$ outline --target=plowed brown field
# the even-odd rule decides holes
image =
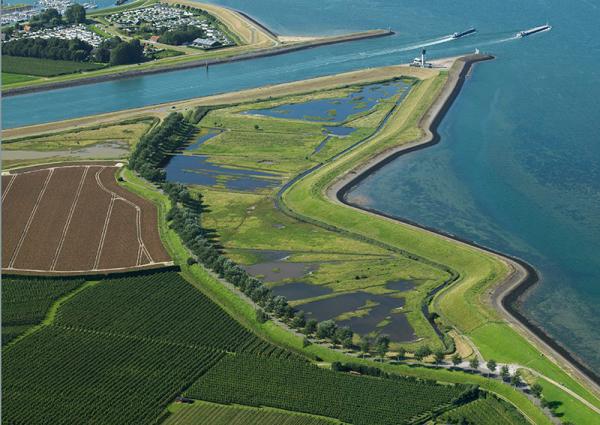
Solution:
[[[167,264],[170,260],[159,238],[156,206],[118,186],[115,177],[118,167],[114,165],[79,164],[74,166],[62,166],[21,170],[2,177],[2,269],[9,273],[27,272],[76,273],[121,271]]]

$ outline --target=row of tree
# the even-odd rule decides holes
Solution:
[[[129,42],[123,41],[117,37],[106,40],[95,49],[88,43],[79,39],[73,39],[69,40],[53,37],[48,39],[40,38],[27,38],[15,39],[3,44],[2,54],[11,56],[30,57],[57,60],[66,60],[79,62],[92,61],[116,65],[138,63],[144,61],[143,48],[139,40],[134,39]]]
[[[129,160],[129,167],[148,180],[157,183],[161,183],[165,181],[166,174],[161,165],[165,162],[167,155],[178,148],[190,137],[194,130],[193,126],[187,122],[181,113],[172,113],[164,119],[162,123],[143,136],[132,153]]]
[[[211,238],[209,233],[201,225],[201,213],[203,209],[201,197],[194,198],[184,185],[167,182],[161,184],[163,190],[170,198],[172,206],[167,215],[167,219],[171,228],[175,230],[193,256],[188,261],[189,265],[199,262],[239,289],[262,308],[257,315],[265,321],[269,319],[268,312],[283,320],[297,322],[297,313],[288,303],[285,297],[277,296],[258,279],[251,276],[242,268],[230,259],[223,255]]]
[[[87,61],[93,48],[90,44],[78,39],[68,40],[57,38],[51,38],[47,39],[39,38],[23,38],[14,40],[3,44],[2,49],[2,54],[5,55],[60,60],[67,60],[80,62]]]

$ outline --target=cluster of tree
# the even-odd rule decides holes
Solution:
[[[128,42],[124,41],[119,37],[114,37],[103,41],[92,53],[93,59],[97,62],[108,63],[112,66],[126,64],[139,63],[144,61],[144,49],[139,40],[133,39]]]
[[[173,45],[180,45],[192,42],[194,39],[204,37],[204,32],[200,28],[193,26],[184,26],[177,28],[168,30],[163,32],[160,38],[160,42],[163,43]]]
[[[104,41],[95,49],[88,43],[78,39],[69,40],[53,37],[48,39],[40,38],[24,38],[12,40],[3,44],[2,54],[12,56],[31,57],[56,60],[66,60],[79,62],[92,61],[117,65],[143,62],[143,47],[137,39],[126,42],[117,37]]]
[[[384,356],[389,350],[390,340],[387,335],[379,335],[374,341],[370,338],[366,337],[362,339],[359,346],[360,350],[363,354],[374,353],[378,354],[383,361]],[[401,357],[404,357],[405,351],[401,348]]]
[[[129,162],[129,167],[146,179],[159,184],[165,180],[165,171],[160,167],[169,153],[180,147],[190,136],[194,129],[194,127],[188,123],[180,113],[171,113],[161,124],[143,136],[132,153]]]
[[[207,114],[210,110],[209,108],[201,106],[199,106],[190,112],[188,119],[192,124],[198,124]]]
[[[109,62],[111,66],[127,64],[138,63],[142,62],[144,60],[143,47],[138,39],[133,39],[129,42],[121,41],[110,50]]]
[[[348,327],[340,327],[332,320],[326,320],[321,322],[311,319],[301,328],[303,332],[308,335],[313,335],[319,339],[326,339],[330,341],[334,344],[340,344],[345,348],[353,348],[353,331]]]
[[[63,16],[54,8],[50,8],[43,11],[39,14],[32,17],[29,22],[32,29],[51,28],[62,25],[84,23],[86,22],[86,11],[84,7],[79,4],[73,4],[68,6]]]
[[[2,54],[5,55],[60,60],[68,60],[80,62],[88,60],[93,47],[89,44],[79,39],[68,40],[57,38],[50,38],[46,39],[40,38],[23,38],[21,39],[13,40],[3,45]]]

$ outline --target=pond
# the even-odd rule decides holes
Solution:
[[[276,286],[270,288],[275,296],[285,296],[289,301],[293,301],[326,295],[332,292],[332,290],[325,286],[311,284],[304,282],[294,282]]]
[[[185,151],[193,151],[199,149],[203,143],[212,138],[220,134],[222,132],[220,131],[209,131],[208,133],[200,135],[196,140],[192,141],[189,145],[185,147]]]
[[[248,191],[253,191],[258,189],[271,188],[277,187],[281,182],[278,175],[270,173],[251,170],[227,168],[211,163],[206,155],[173,155],[165,168],[167,181],[188,184],[211,186],[221,183],[228,189]]]
[[[404,280],[399,280],[397,281],[390,281],[385,284],[385,288],[388,289],[398,291],[407,291],[413,289],[416,285],[414,281]]]
[[[404,298],[399,298],[383,295],[372,294],[364,292],[356,292],[354,293],[346,293],[333,297],[310,302],[297,306],[306,313],[308,318],[313,318],[319,321],[334,319],[342,314],[364,309],[367,314],[337,321],[339,326],[348,326],[359,335],[365,335],[373,332],[388,335],[393,342],[407,342],[415,339],[414,331],[403,313],[392,312],[392,310],[403,306],[405,302]],[[389,322],[384,326],[378,327],[385,319]],[[377,305],[370,306],[369,302]]]
[[[405,91],[409,88],[408,84],[402,81],[396,81],[388,83],[379,83],[362,86],[345,97],[313,100],[299,103],[293,103],[281,105],[273,108],[257,109],[249,110],[242,113],[247,114],[261,115],[278,118],[295,119],[311,121],[335,122],[340,123],[346,121],[351,115],[367,111],[374,107],[379,101],[390,98],[399,93]]]
[[[269,282],[274,282],[281,281],[285,279],[297,279],[303,277],[308,273],[317,270],[319,264],[312,263],[279,261],[270,261],[242,267],[249,273],[254,276],[260,276],[262,281]]]

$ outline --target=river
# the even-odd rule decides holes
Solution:
[[[477,47],[498,57],[495,61],[478,65],[438,130],[443,139],[439,145],[402,157],[373,174],[350,194],[357,199],[366,199],[370,207],[443,230],[527,260],[541,273],[542,281],[523,304],[523,311],[595,370],[600,369],[600,320],[596,313],[600,300],[600,51],[600,6],[590,0],[561,1],[553,0],[486,2],[459,0],[454,2],[375,0],[303,0],[294,2],[223,0],[218,3],[244,10],[281,34],[331,34],[375,28],[391,28],[397,32],[396,36],[317,48],[285,55],[211,67],[208,74],[201,68],[5,98],[3,102],[3,124],[5,128],[69,118],[346,71],[354,69],[409,62],[424,45],[432,58],[471,52]],[[518,30],[540,25],[549,20],[554,30],[518,40],[512,37]],[[447,35],[473,26],[479,29],[479,34],[454,41],[447,41]]]

